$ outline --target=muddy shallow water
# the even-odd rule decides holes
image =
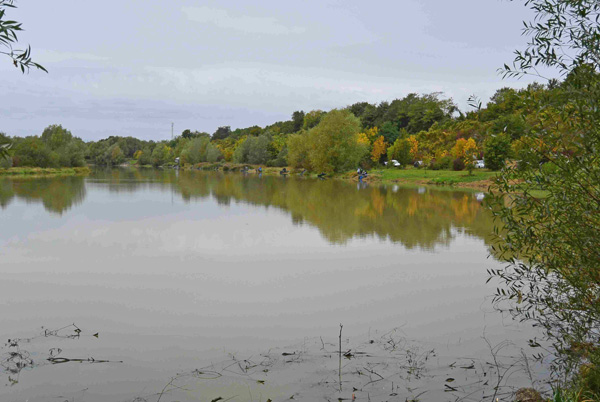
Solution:
[[[511,387],[535,382],[535,364],[524,359],[531,353],[526,341],[537,333],[495,312],[489,301],[496,285],[486,283],[486,269],[503,266],[488,254],[493,221],[482,205],[482,194],[425,188],[382,187],[290,177],[259,177],[255,174],[145,170],[97,171],[88,178],[0,179],[0,339],[10,341],[0,349],[1,401],[193,401],[232,400],[239,401],[352,399],[361,400],[476,400],[510,396]],[[339,375],[340,323],[342,355],[341,385]]]

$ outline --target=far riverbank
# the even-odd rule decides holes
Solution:
[[[52,176],[60,176],[83,175],[89,175],[92,170],[88,167],[74,167],[52,168],[28,167],[14,167],[16,168],[0,169],[0,177],[4,176],[13,177],[29,177]]]
[[[404,169],[390,168],[372,169],[362,181],[371,183],[444,186],[485,190],[493,183],[496,172],[485,170],[474,170],[471,175],[466,171],[432,170],[408,167]],[[0,177],[31,177],[89,175],[91,171],[90,167],[58,168],[18,167],[19,168],[0,169]],[[250,174],[258,174],[257,168],[262,167],[262,175],[281,175],[284,167],[266,167],[257,165],[222,163],[201,163],[193,166],[189,165],[180,168],[184,170],[214,170],[234,172],[246,172]],[[332,173],[326,174],[325,179],[338,179],[348,181],[358,181],[358,176],[355,170],[343,173]],[[287,167],[285,175],[318,178],[318,173]],[[129,167],[136,167],[131,165],[125,165]]]
[[[466,171],[432,170],[408,167],[404,169],[391,168],[375,169],[368,171],[367,177],[363,179],[364,182],[390,184],[403,184],[448,186],[464,188],[487,189],[493,182],[496,172],[482,169],[474,170],[471,175]],[[251,174],[256,174],[260,165],[237,164],[201,163],[193,166],[189,165],[181,168],[185,170],[215,170],[237,172],[245,171]],[[317,177],[318,173],[305,171],[288,167],[262,167],[262,175],[281,175],[283,169],[287,170],[285,174],[293,176]],[[329,173],[324,177],[353,181],[358,181],[358,176],[355,170],[343,173]]]

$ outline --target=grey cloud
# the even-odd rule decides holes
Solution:
[[[207,24],[211,24],[224,29],[241,31],[245,33],[254,33],[272,35],[301,34],[305,32],[307,28],[294,26],[290,27],[280,24],[276,18],[268,17],[261,17],[249,16],[241,14],[234,15],[225,9],[221,9],[205,7],[183,7],[182,10],[188,19],[201,23]]]
[[[520,35],[521,21],[531,16],[520,2],[489,0],[370,1],[366,2],[341,0],[286,2],[270,0],[262,2],[174,0],[168,3],[157,0],[107,0],[102,3],[56,0],[51,2],[34,1],[18,3],[19,8],[10,15],[24,24],[23,43],[32,43],[34,57],[49,69],[49,75],[35,71],[23,76],[0,58],[0,96],[5,106],[0,113],[0,131],[22,135],[41,132],[47,124],[61,123],[85,139],[97,139],[107,135],[132,135],[150,139],[163,139],[169,137],[171,120],[181,129],[188,128],[212,132],[219,126],[245,127],[255,124],[264,125],[288,118],[294,110],[328,109],[362,101],[377,103],[403,96],[411,92],[424,93],[442,91],[465,109],[469,95],[475,93],[485,100],[502,86],[522,87],[533,80],[501,81],[495,70],[512,59],[512,51],[526,41]]]

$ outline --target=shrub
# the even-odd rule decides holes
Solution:
[[[465,166],[465,164],[463,158],[455,158],[452,163],[452,167],[454,171],[459,171],[464,170]]]
[[[501,134],[499,135],[492,135],[485,141],[484,146],[485,163],[486,167],[492,170],[499,170],[505,167],[505,160],[509,157],[511,149],[511,139],[509,135],[505,134]]]
[[[431,161],[430,165],[430,169],[435,170],[442,170],[449,169],[452,165],[452,158],[449,154],[440,158],[437,158]]]

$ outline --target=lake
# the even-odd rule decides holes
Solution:
[[[88,177],[0,179],[0,304],[1,312],[0,401],[233,401],[320,400],[456,400],[509,399],[513,388],[537,382],[526,341],[537,334],[495,311],[490,300],[497,286],[489,282],[486,270],[504,265],[488,255],[494,221],[483,205],[484,194],[420,187],[381,186],[297,177],[271,177],[237,173],[161,170],[114,169],[97,171]]]

